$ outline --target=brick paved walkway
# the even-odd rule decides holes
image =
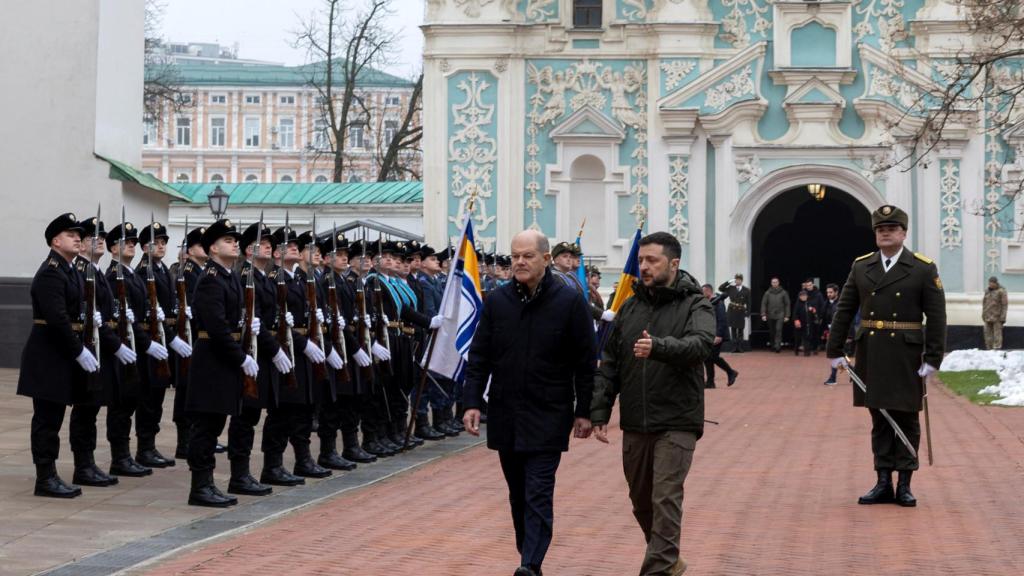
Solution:
[[[850,407],[850,385],[821,386],[828,367],[824,359],[754,353],[727,358],[742,372],[735,388],[708,391],[706,417],[721,421],[721,426],[709,426],[698,447],[686,490],[683,549],[694,575],[1024,574],[1024,409],[975,407],[938,386],[931,397],[936,466],[923,468],[914,484],[920,507],[858,506],[855,499],[873,483],[866,411]],[[243,574],[257,566],[266,574],[419,575],[471,576],[511,574],[517,562],[503,485],[495,454],[479,447],[430,465],[168,559],[136,574]],[[574,441],[557,478],[555,540],[544,569],[548,575],[629,575],[637,571],[643,548],[642,537],[630,514],[620,459],[621,438],[615,430],[611,448],[592,441]]]

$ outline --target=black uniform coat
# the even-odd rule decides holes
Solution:
[[[358,347],[355,335],[355,294],[352,285],[342,276],[330,270],[321,280],[321,284],[323,299],[321,303],[321,307],[328,322],[325,326],[325,348],[328,354],[335,348],[330,337],[330,327],[331,317],[335,312],[330,309],[329,293],[330,289],[330,278],[329,274],[333,274],[338,308],[338,313],[345,323],[345,328],[341,331],[345,344],[345,351],[338,350],[338,354],[342,357],[346,365],[344,369],[348,375],[347,382],[334,370],[328,368],[328,372],[333,384],[336,394],[347,395],[352,395],[360,393],[360,387],[358,379],[358,369],[352,357]]]
[[[308,325],[308,318],[309,310],[306,297],[306,274],[299,268],[295,268],[295,274],[291,274],[281,269],[276,269],[271,275],[271,279],[276,282],[279,275],[283,276],[288,289],[287,306],[293,317],[294,323],[292,331],[295,361],[295,374],[297,386],[293,388],[286,386],[280,387],[280,402],[292,404],[312,404],[314,400],[313,372],[312,365],[304,353],[308,340],[306,333]]]
[[[719,291],[726,293],[729,300],[728,309],[728,320],[730,328],[741,329],[744,327],[749,312],[751,301],[751,291],[745,286],[737,287],[731,282],[726,282],[719,287]]]
[[[135,321],[132,325],[132,329],[134,336],[134,348],[137,357],[135,368],[139,376],[137,382],[129,378],[125,366],[118,364],[119,378],[119,385],[118,396],[122,398],[133,397],[139,394],[140,386],[148,386],[150,381],[149,376],[149,357],[146,352],[152,342],[142,321],[147,321],[147,299],[145,281],[128,266],[121,266],[123,273],[127,303],[133,313]],[[111,262],[108,268],[106,279],[112,290],[116,311],[118,307],[116,289],[117,263]]]
[[[865,383],[868,391],[866,396],[854,385],[854,405],[905,411],[920,411],[922,406],[922,382],[917,373],[923,361],[937,368],[941,363],[945,347],[946,319],[944,293],[935,264],[929,259],[904,248],[899,259],[886,274],[878,251],[855,260],[838,302],[832,323],[826,356],[834,358],[842,355],[845,336],[856,313],[860,312],[861,324],[856,333],[856,373]],[[926,330],[902,330],[882,329],[878,323],[888,321],[920,323],[927,318]]]
[[[75,397],[76,403],[99,405],[108,405],[115,399],[115,395],[118,388],[118,377],[120,362],[114,355],[115,351],[119,349],[121,343],[115,331],[108,323],[114,320],[113,312],[114,308],[113,293],[105,276],[100,270],[93,266],[96,300],[96,308],[101,314],[104,323],[99,327],[100,366],[99,382],[102,389],[93,391],[86,390],[84,395]],[[92,265],[87,258],[78,257],[75,262],[76,269],[80,274],[82,286],[86,286],[88,267]]]
[[[175,318],[175,307],[174,303],[176,296],[174,282],[166,265],[161,260],[154,260],[153,273],[156,288],[158,304],[164,313],[165,321],[162,327],[166,342],[169,344],[176,334],[172,327],[165,322]],[[167,345],[168,355],[167,361],[172,372],[170,379],[158,377],[156,373],[156,362],[148,362],[149,366],[148,381],[154,387],[168,387],[175,379],[174,371],[178,362],[177,354]],[[149,257],[145,254],[136,268],[136,274],[145,287],[148,281]],[[142,311],[148,323],[150,304],[147,291],[147,308]]]
[[[244,300],[242,283],[237,275],[210,259],[197,285],[192,308],[193,314],[198,330],[207,334],[204,339],[197,331],[187,389],[186,407],[188,411],[232,415],[239,413],[242,395],[242,374],[241,367],[246,355],[239,340]]]
[[[493,291],[486,302],[470,348],[464,391],[464,404],[467,409],[480,408],[484,391],[490,379],[487,433],[488,447],[498,450],[533,451],[567,451],[575,417],[589,418],[596,362],[596,340],[588,304],[576,290],[555,279],[549,269],[541,283],[539,293],[524,304],[518,282],[513,281]]]
[[[261,330],[256,338],[257,342],[259,371],[257,381],[259,389],[258,398],[243,397],[244,405],[259,408],[276,407],[279,394],[279,384],[280,374],[272,362],[280,347],[276,339],[274,329],[277,317],[276,296],[276,282],[258,268],[253,274],[255,295],[254,301],[255,313],[260,320]],[[240,274],[240,281],[244,284],[252,264],[248,261],[243,264]]]
[[[72,323],[81,323],[82,287],[80,276],[73,266],[53,250],[36,272],[30,290],[32,305],[33,319],[45,321],[45,325],[34,322],[22,353],[17,394],[43,400],[69,405],[73,403],[76,389],[85,389],[85,373],[77,364],[76,359],[83,349],[81,335],[73,330]]]

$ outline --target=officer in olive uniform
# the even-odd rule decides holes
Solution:
[[[744,278],[742,274],[736,273],[733,282],[726,282],[719,286],[718,291],[725,293],[729,300],[727,311],[727,316],[731,334],[731,340],[733,344],[733,352],[740,353],[744,352],[744,334],[746,321],[750,307],[751,293],[749,289],[742,284]]]
[[[60,445],[59,434],[67,406],[73,404],[73,389],[85,386],[86,374],[99,370],[97,359],[82,343],[82,279],[72,264],[80,249],[82,227],[73,213],[66,213],[54,219],[45,229],[45,239],[50,252],[37,271],[31,286],[33,325],[22,355],[17,394],[33,398],[33,412],[31,426],[31,450],[37,473],[34,493],[38,496],[72,498],[82,494],[78,486],[66,483],[57,475],[56,466]]]
[[[910,489],[911,475],[919,466],[918,461],[897,437],[879,409],[886,409],[908,438],[916,451],[920,442],[919,412],[922,408],[923,379],[936,372],[944,353],[946,322],[944,292],[937,268],[933,261],[904,247],[908,222],[908,215],[896,206],[884,205],[871,214],[878,250],[856,259],[841,294],[831,326],[827,352],[834,368],[846,366],[843,350],[845,338],[855,314],[860,311],[861,323],[854,338],[857,342],[855,372],[866,384],[867,394],[854,387],[854,405],[868,407],[872,420],[872,450],[878,478],[875,486],[858,500],[861,505],[894,502],[902,506],[916,506],[916,501]],[[898,471],[898,483],[894,494],[891,476],[893,470]]]
[[[190,308],[194,298],[195,289],[207,259],[206,254],[201,243],[202,236],[205,232],[206,227],[197,227],[186,234],[186,246],[187,258],[184,265],[184,276],[186,287],[186,301]],[[176,379],[173,412],[173,420],[176,426],[177,438],[175,454],[175,458],[187,459],[188,453],[188,440],[191,424],[185,409],[188,379],[187,375],[183,378],[180,372],[176,372]],[[190,318],[192,335],[196,334],[197,330],[194,318]]]

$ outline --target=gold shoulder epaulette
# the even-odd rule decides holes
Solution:
[[[50,258],[48,261],[48,265],[51,267],[56,267],[59,265],[58,264],[54,258]]]
[[[914,254],[915,258],[916,258],[927,264],[932,264],[934,261],[931,259],[920,253],[916,252]]]
[[[876,252],[871,252],[866,254],[865,254],[856,258],[853,262],[857,262],[868,258],[874,255],[875,253]]]
[[[86,261],[81,259],[76,262],[76,266],[75,266],[78,271],[84,271],[86,267]]]
[[[185,271],[190,272],[192,271],[194,267],[192,262],[187,262],[184,269]]]
[[[214,276],[218,275],[217,274],[217,270],[215,266],[211,266],[207,268],[207,275]]]

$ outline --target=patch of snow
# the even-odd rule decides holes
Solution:
[[[983,388],[980,393],[1000,396],[992,404],[1011,406],[1024,406],[1024,351],[1003,351],[970,349],[954,351],[943,360],[941,367],[941,371],[954,372],[972,370],[995,370],[1000,378],[1000,384]]]

